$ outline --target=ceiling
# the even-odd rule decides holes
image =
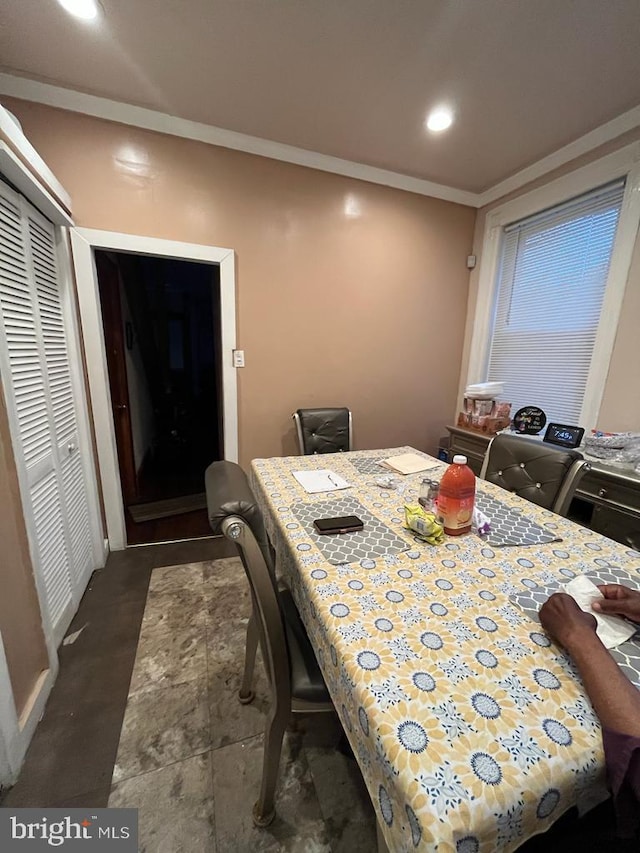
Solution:
[[[3,71],[191,120],[478,194],[640,104],[640,0],[127,0],[100,0],[104,13],[97,23],[87,24],[71,18],[54,0],[0,0],[0,54]],[[457,117],[453,127],[436,137],[422,128],[427,111],[442,101],[452,104]]]

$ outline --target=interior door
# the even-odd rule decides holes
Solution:
[[[102,314],[112,408],[122,490],[126,505],[135,502],[138,496],[137,476],[133,448],[132,430],[129,401],[126,362],[124,353],[125,343],[123,331],[122,312],[120,296],[120,280],[118,267],[102,252],[98,252],[95,256]]]
[[[54,227],[19,195],[0,181],[0,363],[25,516],[35,570],[42,581],[46,606],[45,620],[56,644],[60,642],[73,615],[95,563],[89,520],[87,491],[78,444],[76,413],[61,304]]]

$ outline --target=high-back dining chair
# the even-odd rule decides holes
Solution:
[[[300,454],[305,455],[340,452],[345,452],[352,449],[352,416],[350,410],[344,406],[337,408],[312,408],[298,409],[293,415],[298,439]]]
[[[590,466],[577,451],[571,449],[555,448],[536,440],[514,435],[498,434],[491,441],[486,451],[481,477],[538,505],[550,509],[560,515],[566,515],[578,482]]]
[[[248,580],[251,593],[252,611],[247,628],[244,674],[238,700],[245,705],[255,699],[252,685],[257,645],[259,641],[270,687],[270,704],[265,724],[263,770],[260,793],[253,810],[254,825],[261,827],[269,826],[275,816],[275,795],[283,736],[292,713],[330,712],[334,710],[312,647],[290,592],[277,586],[274,568],[274,554],[264,527],[262,516],[243,470],[235,462],[219,461],[210,465],[205,472],[205,485],[210,525],[214,533],[221,533],[236,545]]]

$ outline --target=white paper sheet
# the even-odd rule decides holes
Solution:
[[[600,614],[592,610],[591,605],[594,600],[603,599],[601,592],[587,577],[578,576],[565,585],[564,591],[571,595],[582,610],[595,616],[598,623],[596,633],[607,649],[615,648],[630,638],[636,632],[636,627],[621,617]]]
[[[439,467],[441,463],[435,460],[430,460],[416,453],[408,453],[378,461],[379,465],[392,471],[404,475],[418,473]]]
[[[295,479],[302,485],[306,492],[311,494],[316,493],[335,491],[348,488],[352,485],[342,477],[329,469],[297,471],[292,472]]]

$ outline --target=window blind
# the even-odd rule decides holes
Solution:
[[[540,406],[549,420],[578,425],[601,312],[625,182],[618,181],[554,208],[505,227],[502,240],[487,375],[488,380],[505,382],[504,399],[513,403],[513,412],[525,405]]]

